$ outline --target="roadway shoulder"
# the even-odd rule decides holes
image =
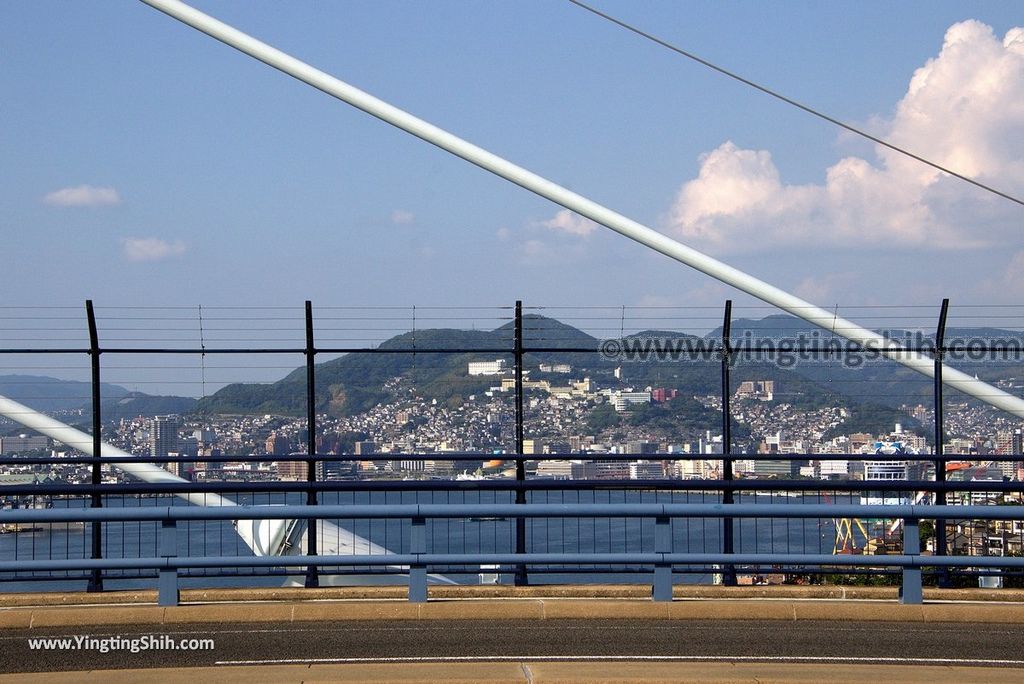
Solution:
[[[714,599],[706,600],[682,600],[660,603],[645,599],[548,598],[542,599],[437,599],[418,604],[402,600],[365,600],[302,602],[267,602],[197,603],[166,608],[152,605],[125,605],[22,607],[0,609],[0,628],[15,629],[94,625],[113,625],[233,623],[284,623],[327,620],[368,621],[376,620],[629,619],[712,620],[826,620],[904,622],[1024,623],[1024,605],[988,602],[945,602],[920,605],[901,605],[893,601],[861,600]]]

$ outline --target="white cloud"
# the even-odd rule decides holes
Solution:
[[[786,185],[768,152],[742,149],[727,141],[702,157],[699,176],[681,186],[669,216],[671,230],[686,241],[718,252],[762,249],[779,245],[852,247],[923,246],[948,249],[992,246],[1009,237],[1020,239],[1021,208],[879,145],[873,161],[848,156],[826,170],[824,184]],[[950,26],[940,53],[915,72],[892,117],[879,125],[881,137],[943,165],[1014,194],[1024,194],[1024,28],[1013,28],[1001,42],[987,25],[971,20]]]
[[[863,274],[852,272],[830,272],[821,277],[809,276],[803,279],[793,290],[796,295],[810,301],[838,301],[848,297],[850,292],[857,291],[865,279]]]
[[[129,237],[124,240],[124,255],[130,261],[137,262],[161,260],[182,255],[186,250],[185,244],[179,240],[169,242],[158,238],[143,238]]]
[[[584,236],[588,236],[597,228],[597,224],[567,209],[563,209],[555,214],[555,216],[550,219],[540,222],[543,227],[575,235]]]
[[[111,187],[99,187],[86,185],[63,188],[44,195],[43,202],[50,205],[68,207],[85,207],[108,206],[120,204],[122,200],[117,190]]]
[[[532,266],[549,265],[569,259],[579,259],[585,252],[585,243],[570,236],[578,236],[586,238],[597,228],[597,224],[569,210],[564,209],[557,212],[552,218],[541,221],[532,221],[526,225],[528,232],[538,236],[515,242],[514,251],[522,264]],[[495,233],[500,241],[507,242],[513,237],[513,233],[503,226]]]
[[[564,257],[564,252],[543,240],[537,239],[528,239],[512,247],[513,254],[520,265],[530,267],[549,267],[560,262]]]
[[[720,282],[696,276],[692,285],[687,285],[681,292],[659,293],[648,293],[641,296],[633,305],[639,308],[677,308],[679,311],[665,313],[666,321],[675,317],[674,322],[667,325],[677,325],[682,328],[699,326],[705,323],[709,314],[692,312],[692,308],[701,306],[724,307],[724,302],[735,295],[735,291]],[[710,315],[720,315],[720,311]],[[696,318],[690,319],[690,315]]]
[[[390,218],[392,223],[396,225],[405,225],[412,224],[415,220],[415,214],[409,211],[400,209],[396,209],[392,211]]]

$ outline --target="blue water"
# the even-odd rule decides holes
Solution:
[[[654,551],[654,521],[634,518],[560,519],[527,519],[527,552],[580,552],[613,553]],[[805,520],[742,519],[734,521],[735,550],[739,553],[832,553],[835,530],[832,519]],[[512,553],[515,549],[515,521],[510,519],[488,520],[435,520],[427,520],[428,553]],[[92,525],[52,525],[41,529],[0,535],[0,560],[89,558]],[[457,490],[434,492],[329,492],[319,495],[323,504],[514,503],[512,492]],[[528,503],[720,503],[718,493],[684,492],[643,492],[613,489],[592,491],[559,490],[530,492]],[[225,555],[252,556],[251,550],[240,540],[230,521],[195,521],[179,524],[179,556]],[[102,528],[103,556],[109,558],[158,557],[158,523],[128,523],[103,523]],[[676,519],[672,521],[673,550],[678,553],[718,553],[721,549],[721,519]],[[409,550],[409,520],[335,520],[336,524],[398,554]],[[530,583],[596,583],[649,581],[648,568],[628,568],[629,572],[610,572],[611,568],[592,567],[588,572],[565,568],[566,572],[530,572]],[[184,587],[281,586],[286,577],[258,575],[259,570],[237,569],[228,577],[213,576],[226,571],[195,570],[181,580]],[[78,591],[86,587],[83,579],[68,579],[69,573],[9,574],[0,574],[0,591]],[[103,585],[110,589],[155,588],[155,576],[132,577],[140,573],[106,571]],[[106,497],[104,507],[188,505],[176,497]],[[304,494],[248,494],[231,497],[242,504],[304,504]],[[736,495],[737,503],[824,503],[818,496],[747,495]],[[439,570],[458,582],[478,583],[477,569],[443,567]],[[678,574],[678,581],[709,584],[712,580],[706,569],[698,568],[692,573]],[[88,499],[54,501],[53,506],[87,506]],[[827,500],[836,503],[857,503],[844,494]]]

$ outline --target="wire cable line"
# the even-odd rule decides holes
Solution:
[[[819,118],[885,147],[1017,204],[1024,206],[1024,200],[992,187],[948,168],[822,112],[698,56],[620,19],[604,12],[579,0],[566,0],[574,5],[689,59]]]

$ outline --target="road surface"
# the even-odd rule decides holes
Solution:
[[[0,673],[137,668],[217,666],[251,664],[475,662],[635,660],[639,662],[711,661],[734,662],[818,663],[950,665],[1024,668],[1020,645],[1024,640],[1024,625],[818,621],[572,619],[562,620],[460,620],[335,622],[171,625],[137,625],[129,627],[74,627],[0,631]],[[153,648],[186,640],[212,640],[212,648],[203,651]],[[30,639],[58,639],[44,648],[31,648]],[[145,637],[151,647],[133,654],[129,648]]]

